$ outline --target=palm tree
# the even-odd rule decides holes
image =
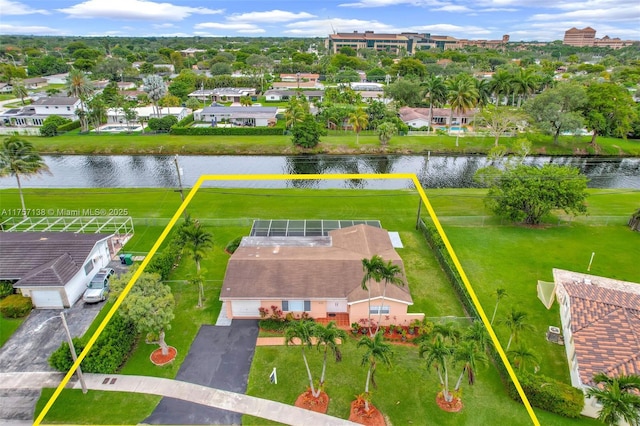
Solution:
[[[339,339],[344,344],[347,340],[347,333],[343,330],[338,328],[335,322],[331,321],[325,327],[320,324],[316,324],[315,332],[315,336],[317,340],[317,347],[319,351],[321,346],[324,348],[323,353],[323,364],[321,376],[319,384],[319,388],[322,389],[325,381],[325,376],[328,352],[331,351],[333,354],[336,362],[341,362],[342,356],[338,342]]]
[[[501,299],[508,296],[506,289],[501,288],[497,288],[494,294],[496,297],[496,302],[490,323],[492,326],[497,312],[498,306],[499,303]]]
[[[285,112],[286,128],[294,127],[296,123],[302,122],[306,115],[305,107],[298,97],[295,96],[290,99],[288,107]]]
[[[85,109],[85,102],[93,92],[93,85],[85,73],[78,69],[72,68],[66,79],[66,89],[68,96],[72,96],[77,98],[81,101],[79,113],[77,113],[80,120],[82,132],[86,132],[89,130],[87,116]]]
[[[405,284],[404,280],[398,275],[403,275],[402,269],[391,261],[386,262],[388,263],[381,262],[379,266],[379,272],[381,281],[384,283],[383,288],[383,292],[381,300],[381,304],[379,310],[379,316],[377,325],[376,329],[376,333],[378,332],[380,325],[382,314],[382,309],[385,301],[387,284],[392,284],[398,286],[404,286]]]
[[[610,377],[603,373],[599,373],[593,376],[593,382],[597,385],[587,390],[587,396],[596,399],[602,406],[597,419],[608,425],[613,426],[618,425],[621,419],[631,425],[636,425],[640,424],[640,376],[636,375],[623,375],[616,377]]]
[[[307,372],[310,387],[312,395],[317,399],[320,395],[320,389],[316,390],[314,386],[313,379],[304,348],[312,348],[312,337],[314,337],[316,332],[315,330],[316,324],[311,321],[305,320],[300,320],[298,321],[291,321],[285,331],[285,342],[288,346],[291,342],[293,344],[295,339],[299,340],[302,355]]]
[[[463,377],[466,375],[468,380],[469,385],[474,385],[475,381],[475,371],[477,362],[485,363],[488,359],[478,343],[472,340],[466,340],[457,345],[454,351],[454,360],[458,363],[462,364],[462,370],[455,386],[454,391],[459,391]]]
[[[534,367],[534,369],[539,367],[539,361],[535,353],[526,346],[520,343],[515,349],[509,350],[506,354],[508,358],[512,363],[519,371],[526,370],[525,366],[528,364],[532,364]]]
[[[368,324],[370,335],[373,335],[371,320],[371,292],[369,286],[366,284],[370,281],[373,280],[380,283],[382,278],[380,274],[380,268],[383,263],[382,259],[379,255],[375,255],[370,259],[366,258],[362,259],[362,263],[364,272],[365,272],[361,282],[361,289],[368,291]]]
[[[473,341],[477,344],[478,348],[481,352],[485,352],[489,342],[488,334],[483,322],[480,320],[475,320],[466,330],[463,336],[463,340],[469,340]]]
[[[357,348],[364,347],[366,350],[362,357],[361,365],[369,364],[365,387],[365,395],[369,396],[369,384],[371,383],[375,389],[377,386],[375,380],[375,373],[378,360],[379,361],[390,367],[391,365],[391,359],[393,356],[393,351],[390,344],[385,342],[382,333],[376,333],[372,338],[365,336],[358,341]],[[368,396],[365,400],[365,411],[369,411]]]
[[[473,78],[465,74],[460,74],[455,77],[447,81],[448,95],[448,99],[451,110],[449,124],[452,125],[454,111],[461,116],[468,110],[474,107],[477,101],[478,95]],[[460,132],[458,131],[456,135],[456,148],[459,144],[459,138]],[[462,125],[462,121],[458,124]]]
[[[21,99],[22,106],[23,105],[25,105],[24,98],[28,96],[28,92],[26,88],[22,82],[21,81],[19,82],[15,82],[12,86],[12,91],[13,95]]]
[[[420,357],[426,358],[427,368],[434,367],[438,375],[439,380],[442,387],[443,396],[445,401],[449,402],[453,401],[453,395],[449,390],[448,374],[449,370],[449,363],[454,354],[454,348],[452,344],[448,343],[442,335],[436,333],[435,339],[426,342],[421,345],[419,351]]]
[[[189,249],[196,264],[196,274],[200,276],[200,261],[204,258],[205,250],[211,248],[213,244],[212,234],[202,228],[199,222],[195,222],[190,226],[186,227],[183,232],[186,239],[186,244]],[[203,280],[198,280],[199,288],[199,299],[198,306],[202,308],[202,300],[204,297]]]
[[[27,177],[44,173],[49,173],[48,167],[44,161],[34,148],[31,142],[21,139],[16,136],[11,136],[4,139],[0,153],[0,176],[6,176],[10,175],[15,176],[18,186],[24,220],[28,217],[21,186],[20,175]]]
[[[505,351],[508,351],[512,342],[519,343],[519,336],[522,331],[532,331],[536,328],[530,324],[526,323],[527,314],[522,311],[516,311],[513,307],[507,317],[499,321],[500,324],[504,325],[509,328],[511,334]]]
[[[366,111],[361,107],[357,107],[349,116],[348,123],[352,126],[356,133],[356,144],[358,144],[359,135],[360,131],[368,126],[369,117]]]
[[[386,146],[393,135],[397,134],[397,128],[395,124],[391,122],[383,122],[376,128],[376,132],[380,141],[381,145]]]
[[[432,118],[433,116],[433,109],[434,105],[442,105],[446,100],[447,89],[443,79],[439,76],[431,75],[423,82],[422,86],[425,88],[425,97],[429,103],[429,127],[428,132],[430,132],[432,127],[433,122]]]
[[[507,97],[507,104],[508,102],[508,97],[510,92],[511,76],[508,72],[503,70],[498,70],[493,76],[490,83],[490,87],[496,99],[496,106],[500,106],[503,94]]]

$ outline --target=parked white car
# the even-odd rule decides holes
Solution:
[[[87,290],[84,291],[83,300],[86,303],[97,303],[105,300],[108,296],[110,288],[109,287],[109,278],[114,274],[114,270],[110,268],[103,268],[95,275],[87,285]]]

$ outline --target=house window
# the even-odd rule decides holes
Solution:
[[[85,275],[89,275],[89,273],[93,270],[94,266],[93,264],[93,260],[91,260],[84,265],[84,269]]]
[[[282,311],[292,311],[303,312],[301,311],[307,312],[311,311],[310,302],[309,300],[282,300]]]
[[[389,314],[390,312],[390,306],[384,306],[386,305],[381,306],[377,305],[379,306],[371,306],[370,309],[370,314],[381,314],[379,313],[385,314]]]

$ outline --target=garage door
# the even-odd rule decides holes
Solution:
[[[32,290],[31,293],[32,302],[36,308],[63,308],[63,302],[59,291],[53,290]]]
[[[261,305],[260,301],[254,300],[247,300],[239,301],[235,300],[231,302],[232,306],[232,314],[234,318],[245,317],[249,317],[254,318],[259,317],[259,309]]]

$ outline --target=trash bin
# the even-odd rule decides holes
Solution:
[[[123,254],[119,255],[119,258],[122,265],[126,264],[125,257],[125,256],[126,255]]]
[[[133,263],[133,255],[131,254],[125,254],[123,255],[124,259],[124,264],[128,265],[132,265]]]

